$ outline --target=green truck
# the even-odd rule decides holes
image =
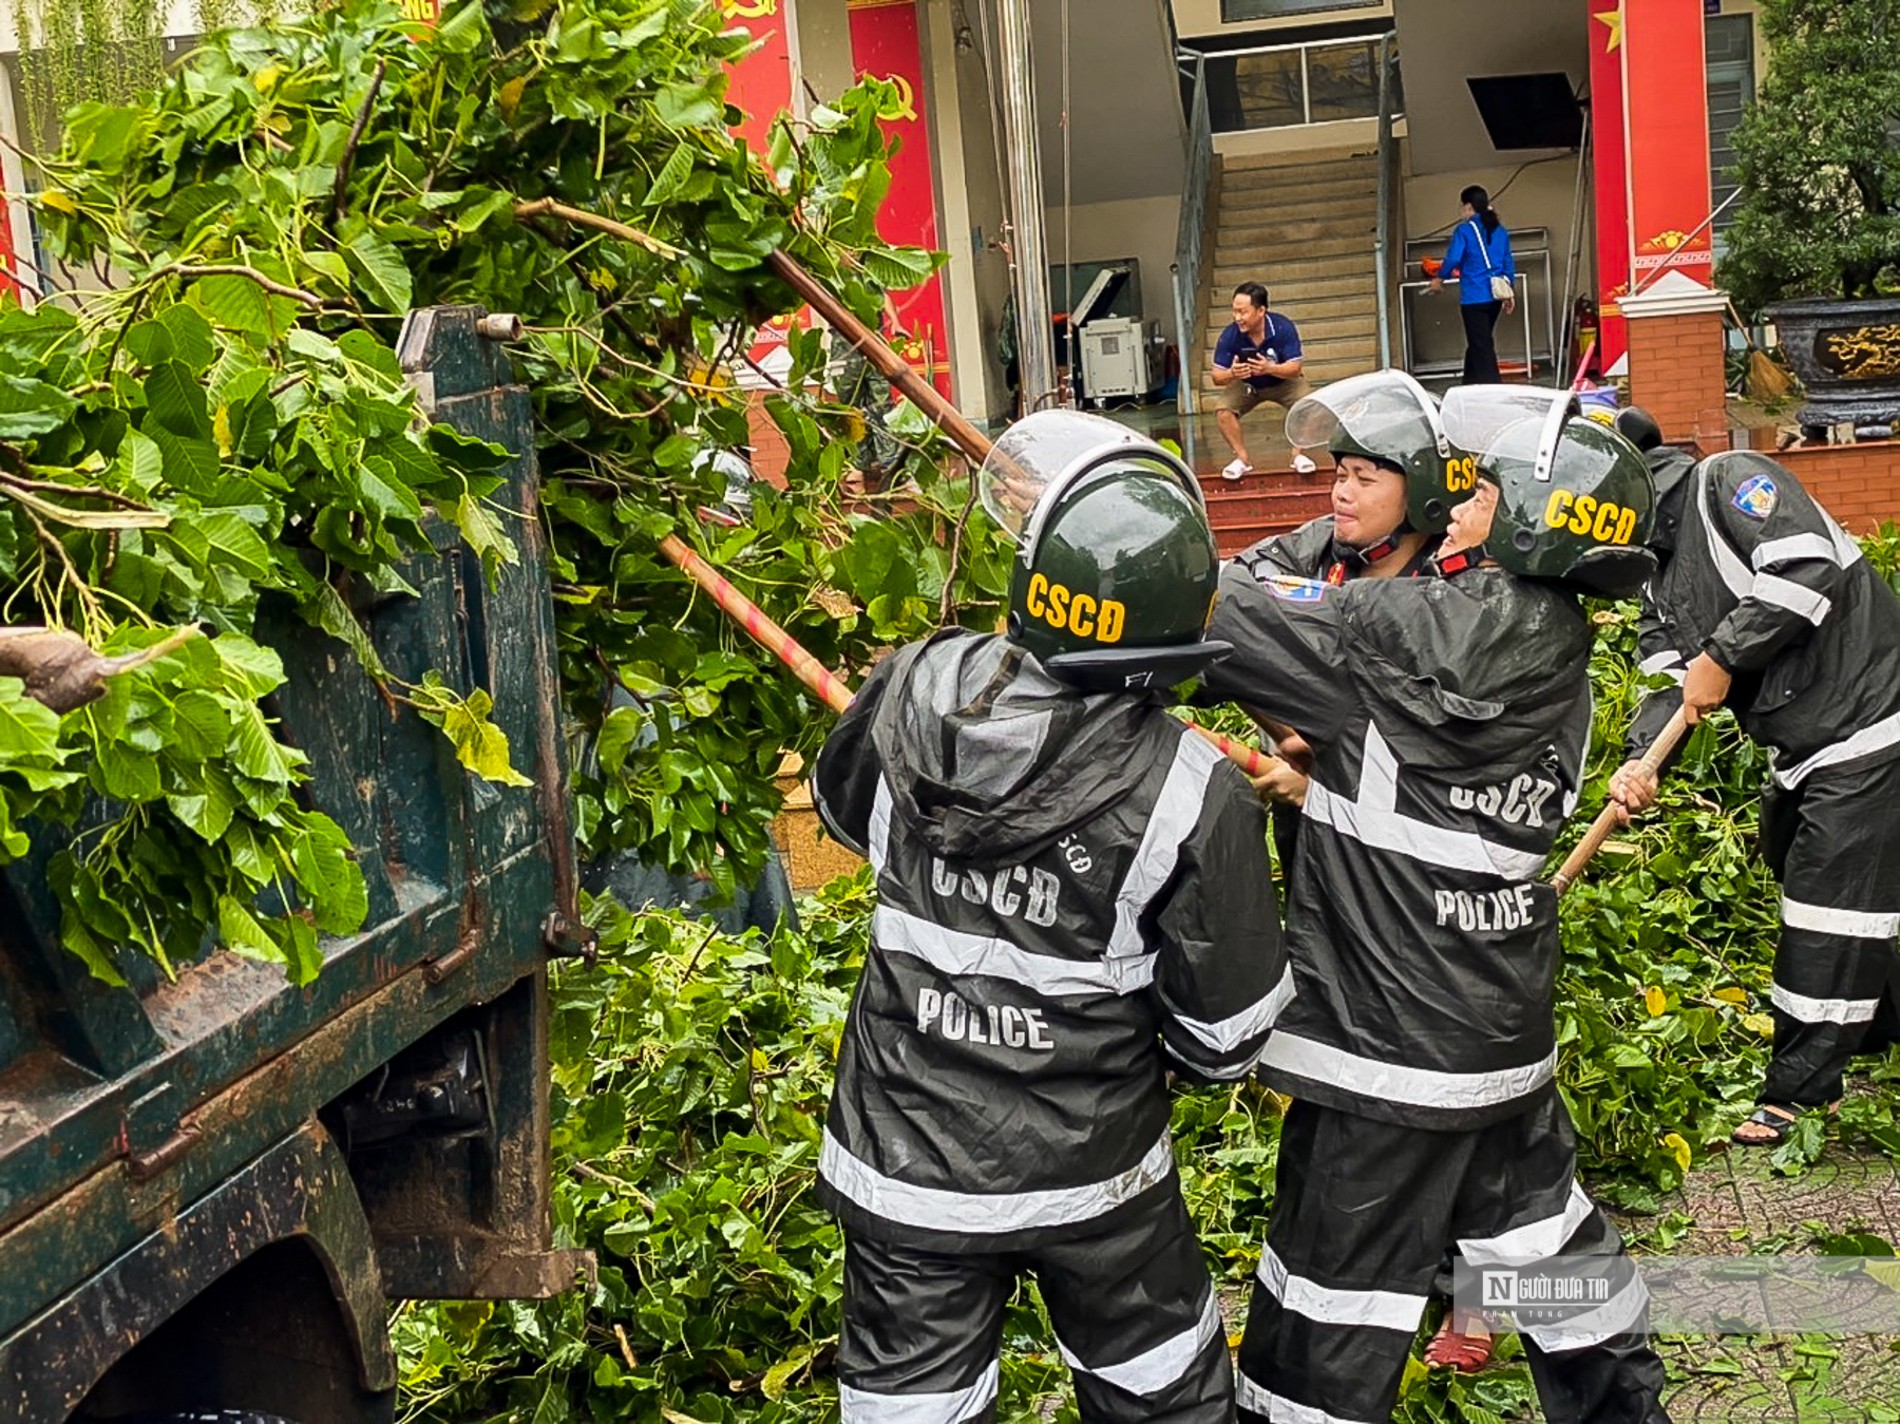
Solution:
[[[368,882],[370,913],[359,935],[324,943],[325,968],[309,988],[289,986],[279,969],[211,951],[167,981],[154,968],[123,990],[94,981],[60,946],[42,859],[15,863],[0,874],[0,1422],[263,1419],[309,1424],[361,1424],[393,1418],[397,1372],[385,1324],[390,1300],[544,1297],[568,1288],[592,1265],[585,1253],[551,1248],[546,961],[586,951],[565,788],[555,646],[526,390],[514,383],[503,344],[517,323],[470,307],[412,312],[398,344],[404,368],[434,418],[519,452],[500,493],[521,558],[492,585],[450,528],[405,574],[420,595],[362,593],[354,605],[387,669],[413,683],[435,668],[464,692],[485,688],[531,787],[499,787],[465,773],[443,736],[411,712],[397,713],[345,648],[285,613],[265,616],[258,636],[280,652],[290,678],[271,713],[311,761],[311,798],[349,833]]]

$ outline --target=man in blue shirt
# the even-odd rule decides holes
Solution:
[[[1268,309],[1269,295],[1265,285],[1248,281],[1235,288],[1232,305],[1233,320],[1220,335],[1212,360],[1212,378],[1220,393],[1217,409],[1218,426],[1235,458],[1220,471],[1224,479],[1238,480],[1252,468],[1241,434],[1240,419],[1265,400],[1286,409],[1310,392],[1311,386],[1303,375],[1303,352],[1298,330],[1291,320]],[[1315,463],[1296,447],[1292,463],[1294,470],[1308,474],[1316,469]]]

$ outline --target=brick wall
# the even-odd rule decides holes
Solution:
[[[1723,327],[1720,312],[1645,317],[1628,321],[1631,401],[1655,416],[1667,440],[1697,442],[1706,451],[1727,447]]]
[[[1885,521],[1900,521],[1900,442],[1886,441],[1834,446],[1817,446],[1781,452],[1774,457],[1798,477],[1804,487],[1845,527],[1857,534],[1866,534]]]
[[[781,489],[786,487],[786,473],[790,458],[789,443],[764,407],[768,392],[761,390],[748,391],[747,412],[752,450],[751,463],[756,475]]]

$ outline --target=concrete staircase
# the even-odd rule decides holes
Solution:
[[[1207,317],[1193,361],[1208,401],[1215,391],[1206,374],[1216,340],[1231,318],[1231,290],[1242,281],[1260,280],[1271,288],[1273,309],[1291,318],[1301,330],[1307,377],[1320,384],[1374,368],[1378,362],[1374,252],[1378,186],[1376,154],[1341,153],[1316,156],[1301,154],[1222,160]]]
[[[1235,483],[1215,477],[1202,480],[1210,522],[1221,558],[1230,557],[1271,534],[1283,533],[1330,511],[1331,468],[1324,468],[1307,476],[1288,471],[1258,471]]]

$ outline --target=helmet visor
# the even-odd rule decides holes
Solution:
[[[1440,454],[1447,453],[1431,396],[1408,375],[1394,371],[1377,371],[1346,378],[1296,402],[1286,417],[1287,440],[1297,448],[1335,448],[1343,431],[1349,445],[1375,451],[1397,464],[1426,447]]]
[[[979,496],[986,511],[1011,536],[1020,539],[1047,490],[1066,473],[1108,449],[1133,445],[1159,454],[1163,452],[1135,432],[1104,417],[1070,410],[1055,409],[1036,412],[1013,424],[999,436],[978,472]]]
[[[1443,406],[1443,425],[1450,441],[1475,455],[1481,468],[1493,469],[1498,458],[1529,459],[1537,479],[1548,480],[1566,419],[1578,412],[1575,394],[1541,388],[1482,385],[1455,388],[1447,393]]]

